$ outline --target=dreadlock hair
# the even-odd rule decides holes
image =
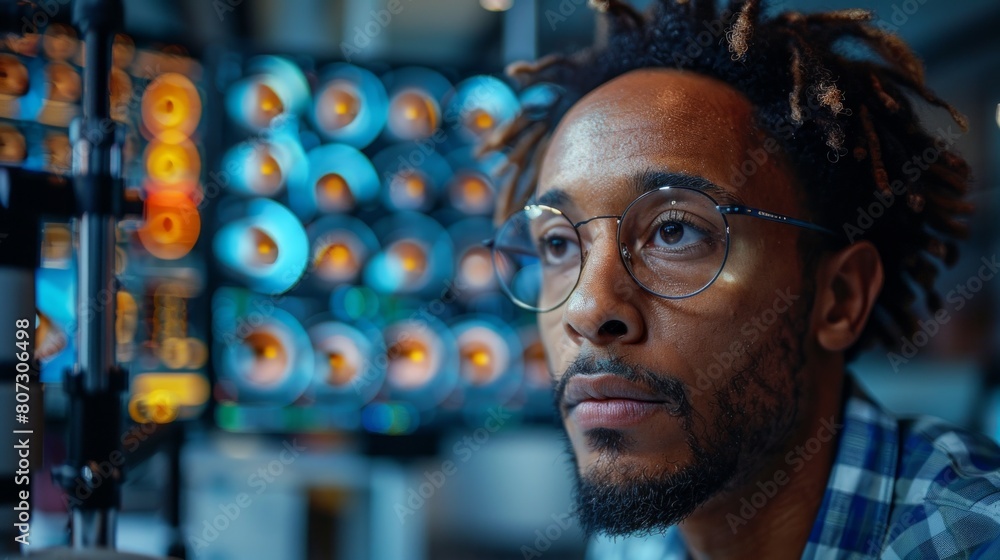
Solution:
[[[594,46],[574,53],[549,55],[536,61],[510,64],[506,73],[525,87],[547,87],[551,101],[543,106],[524,107],[521,114],[482,143],[480,153],[504,149],[507,153],[496,217],[501,220],[525,202],[534,191],[541,161],[557,122],[579,98],[600,85],[631,70],[650,67],[686,69],[721,80],[744,94],[756,109],[757,125],[777,139],[803,187],[809,218],[836,231],[843,230],[851,242],[862,235],[877,247],[886,270],[883,289],[861,338],[847,353],[848,359],[878,340],[891,349],[916,332],[918,317],[914,309],[919,289],[931,313],[941,309],[941,298],[934,287],[940,264],[951,266],[957,259],[956,238],[965,237],[967,228],[960,218],[973,210],[963,199],[970,179],[969,164],[921,126],[908,95],[946,109],[963,131],[968,131],[965,117],[926,88],[922,63],[900,38],[874,25],[871,11],[855,9],[809,14],[786,12],[767,18],[762,15],[763,0],[733,0],[721,11],[714,0],[656,0],[644,14],[620,0],[590,0],[589,5],[606,16],[608,36]],[[857,227],[860,214],[877,201],[884,209],[868,228]],[[799,243],[808,270],[818,262],[817,243]],[[923,158],[920,173],[914,173],[913,158]]]

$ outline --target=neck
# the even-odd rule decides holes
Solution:
[[[813,379],[825,380],[821,387],[810,383],[812,390],[805,394],[799,404],[800,417],[787,442],[738,486],[715,496],[678,526],[690,553],[695,559],[710,558],[714,559],[745,558],[749,550],[754,556],[778,560],[800,558],[823,498],[835,456],[838,426],[842,423],[840,404],[843,385],[843,361],[831,360],[824,366],[804,368]]]

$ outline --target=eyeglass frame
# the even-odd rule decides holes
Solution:
[[[582,238],[579,232],[580,227],[598,219],[616,219],[616,241],[619,258],[632,279],[640,288],[657,297],[673,300],[684,299],[697,295],[713,284],[721,274],[728,259],[731,235],[727,215],[742,215],[795,226],[835,237],[841,236],[835,231],[815,223],[740,204],[721,205],[710,195],[702,190],[693,187],[665,185],[641,194],[632,201],[620,215],[599,215],[575,223],[561,210],[546,205],[528,204],[520,211],[526,211],[532,208],[540,208],[552,211],[564,217],[573,228],[582,247]],[[671,189],[681,189],[695,192],[711,201],[721,216],[725,227],[726,249],[717,272],[705,285],[694,292],[683,296],[668,296],[655,292],[643,284],[636,276],[627,262],[632,257],[621,241],[621,228],[622,220],[634,206],[646,197]],[[494,273],[503,292],[518,307],[536,313],[544,313],[552,311],[563,305],[572,295],[578,286],[583,272],[584,261],[581,253],[580,267],[576,281],[563,300],[549,309],[534,309],[522,303],[514,296],[501,278],[494,264]],[[496,233],[493,238],[484,240],[481,244],[491,250],[491,264],[496,262]],[[505,225],[510,218],[509,216],[501,226]]]

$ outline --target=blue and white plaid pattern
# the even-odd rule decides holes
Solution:
[[[879,407],[848,380],[849,395],[844,408],[844,426],[824,498],[803,553],[802,559],[862,559],[909,560],[939,558],[1000,559],[1000,448],[984,436],[962,431],[935,419],[897,420]],[[642,538],[594,538],[588,551],[587,560],[685,560],[689,558],[677,527],[670,527],[665,534]]]

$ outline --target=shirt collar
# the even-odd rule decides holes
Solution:
[[[899,439],[898,425],[895,419],[880,408],[848,375],[845,379],[842,431],[839,435],[838,449],[819,511],[802,558],[815,558],[850,552],[874,556],[882,547],[887,533],[898,461]]]

